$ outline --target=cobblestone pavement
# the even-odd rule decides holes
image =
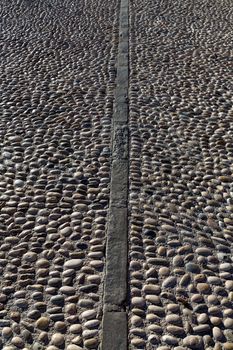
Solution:
[[[0,142],[1,146],[0,167],[0,325],[1,332],[0,348],[6,350],[16,349],[49,350],[61,349],[74,350],[99,348],[101,330],[106,218],[109,200],[111,123],[115,80],[115,60],[118,42],[119,1],[65,0],[1,0],[0,10],[3,32],[1,40],[1,99]]]
[[[136,0],[130,2],[130,117],[131,142],[130,147],[130,178],[129,201],[130,217],[129,236],[130,240],[129,251],[130,288],[129,349],[181,350],[186,349],[233,349],[233,261],[232,257],[233,241],[233,189],[232,185],[233,157],[233,110],[232,105],[233,89],[233,32],[232,1],[191,1],[166,1]]]
[[[4,350],[76,350],[101,349],[102,331],[103,298],[105,283],[105,253],[109,208],[112,152],[111,145],[113,106],[116,83],[120,1],[80,0],[0,0],[0,11],[2,30],[1,44],[0,191],[0,348]],[[129,185],[128,207],[129,213],[129,297],[125,305],[108,304],[109,334],[105,344],[109,344],[126,333],[123,322],[117,328],[117,323],[128,315],[129,350],[164,350],[233,350],[233,109],[233,9],[231,0],[192,0],[174,1],[130,0],[129,5],[129,123],[127,127],[127,108],[119,109],[120,116],[116,136],[118,144],[130,134]],[[122,56],[127,58],[127,20],[122,19]],[[125,142],[120,150],[114,150],[116,159],[122,152],[124,160],[128,159]],[[121,245],[115,241],[113,262],[119,260]],[[111,230],[115,230],[115,238],[121,223],[115,215]],[[121,17],[125,17],[127,1],[122,2]],[[122,82],[125,70],[125,61],[118,60],[124,63],[118,81]],[[114,274],[112,269],[108,283],[108,298],[111,292],[111,279]],[[119,89],[119,107],[125,94]],[[116,200],[113,208],[123,209]],[[119,129],[124,119],[124,133]],[[116,185],[114,195],[118,197]],[[119,265],[114,268],[119,272]]]

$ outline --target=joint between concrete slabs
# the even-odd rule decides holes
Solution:
[[[113,304],[105,304],[104,307],[104,313],[107,312],[125,312],[126,306],[124,305],[121,306]]]

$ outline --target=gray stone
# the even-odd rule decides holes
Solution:
[[[162,288],[171,288],[175,287],[175,286],[177,282],[176,277],[172,276],[171,276],[167,278],[166,278],[163,283],[162,286]]]
[[[200,273],[200,268],[197,264],[190,262],[185,265],[187,271],[193,273]]]
[[[179,342],[177,338],[169,335],[165,335],[163,336],[162,337],[162,341],[167,344],[170,345],[174,345],[172,346],[177,345],[178,345],[178,341]]]

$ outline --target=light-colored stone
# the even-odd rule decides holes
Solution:
[[[67,269],[71,269],[78,270],[82,267],[83,263],[84,262],[80,259],[71,259],[67,261],[64,264],[64,268]]]
[[[205,283],[198,283],[197,285],[197,289],[200,293],[207,294],[210,292],[210,288],[209,284]]]
[[[135,307],[144,308],[145,304],[146,304],[144,298],[140,297],[133,297],[131,302],[133,307]]]
[[[64,335],[60,333],[54,333],[51,338],[51,344],[52,344],[59,347],[63,345],[65,341]]]
[[[200,349],[201,345],[202,347],[203,342],[201,337],[199,336],[190,335],[183,339],[183,346],[186,346],[191,348],[192,349]]]

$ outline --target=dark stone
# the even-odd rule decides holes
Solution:
[[[64,296],[62,295],[56,295],[51,297],[51,302],[56,305],[63,306],[64,304]]]
[[[79,291],[81,292],[92,293],[90,292],[96,293],[98,290],[98,285],[94,284],[88,284],[90,285],[83,286],[79,288]]]
[[[195,306],[193,310],[194,312],[199,313],[206,313],[208,312],[208,308],[206,304],[200,304],[196,306]]]
[[[189,272],[196,273],[200,273],[200,268],[197,264],[190,262],[185,265],[187,271]]]
[[[64,321],[64,314],[62,313],[58,313],[56,314],[52,314],[50,315],[50,319],[55,322],[58,321]]]
[[[155,238],[156,237],[156,233],[152,230],[145,230],[144,232],[145,236],[152,238]]]

